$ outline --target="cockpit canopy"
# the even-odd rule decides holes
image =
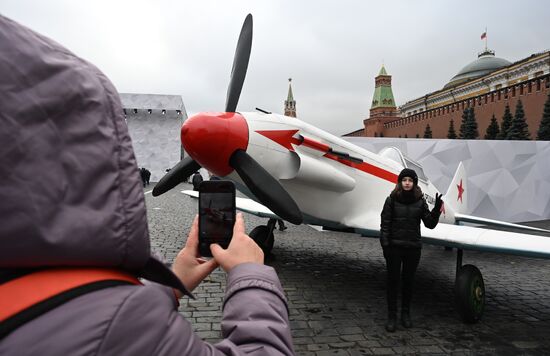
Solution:
[[[382,156],[396,162],[404,168],[409,168],[414,170],[417,174],[420,179],[426,182],[428,180],[424,173],[423,169],[421,164],[417,162],[402,154],[398,148],[392,146],[390,147],[384,147],[378,154]]]

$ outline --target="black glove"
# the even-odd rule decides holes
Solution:
[[[441,198],[443,194],[440,194],[436,193],[436,198],[435,203],[434,210],[439,213],[443,204],[443,202]]]

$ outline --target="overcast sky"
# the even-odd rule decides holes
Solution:
[[[254,33],[250,64],[238,107],[239,111],[252,111],[257,107],[270,111],[282,113],[288,89],[288,78],[293,77],[292,85],[299,118],[337,135],[361,128],[363,119],[367,118],[374,89],[374,80],[383,62],[392,79],[394,96],[398,105],[439,89],[465,65],[474,60],[485,45],[480,36],[488,27],[488,45],[499,56],[514,62],[534,53],[550,49],[550,2],[542,0],[506,1],[371,1],[364,0],[304,1],[294,0],[218,1],[202,0],[186,1],[101,0],[87,1],[51,0],[47,1],[1,0],[0,13],[52,38],[80,56],[92,62],[108,75],[120,92],[181,95],[188,113],[223,110],[234,51],[241,26],[247,13],[253,13]]]

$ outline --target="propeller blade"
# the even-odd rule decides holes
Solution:
[[[294,224],[302,224],[303,218],[300,210],[292,198],[274,177],[272,176],[249,155],[244,150],[236,150],[232,155],[230,159],[230,166],[234,168],[249,189],[259,200],[263,204],[280,217]]]
[[[233,65],[231,73],[231,77],[229,82],[226,101],[225,112],[235,112],[237,106],[247,70],[251,51],[253,26],[252,15],[248,14],[243,24],[235,52]]]
[[[154,188],[152,192],[152,196],[158,196],[166,192],[185,180],[192,174],[201,168],[201,166],[189,156],[186,157],[173,167],[169,172],[164,175]]]

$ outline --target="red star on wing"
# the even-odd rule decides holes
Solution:
[[[458,192],[458,196],[457,200],[460,200],[461,204],[462,202],[462,197],[464,190],[464,188],[462,186],[462,178],[460,181],[460,184],[457,185]]]

